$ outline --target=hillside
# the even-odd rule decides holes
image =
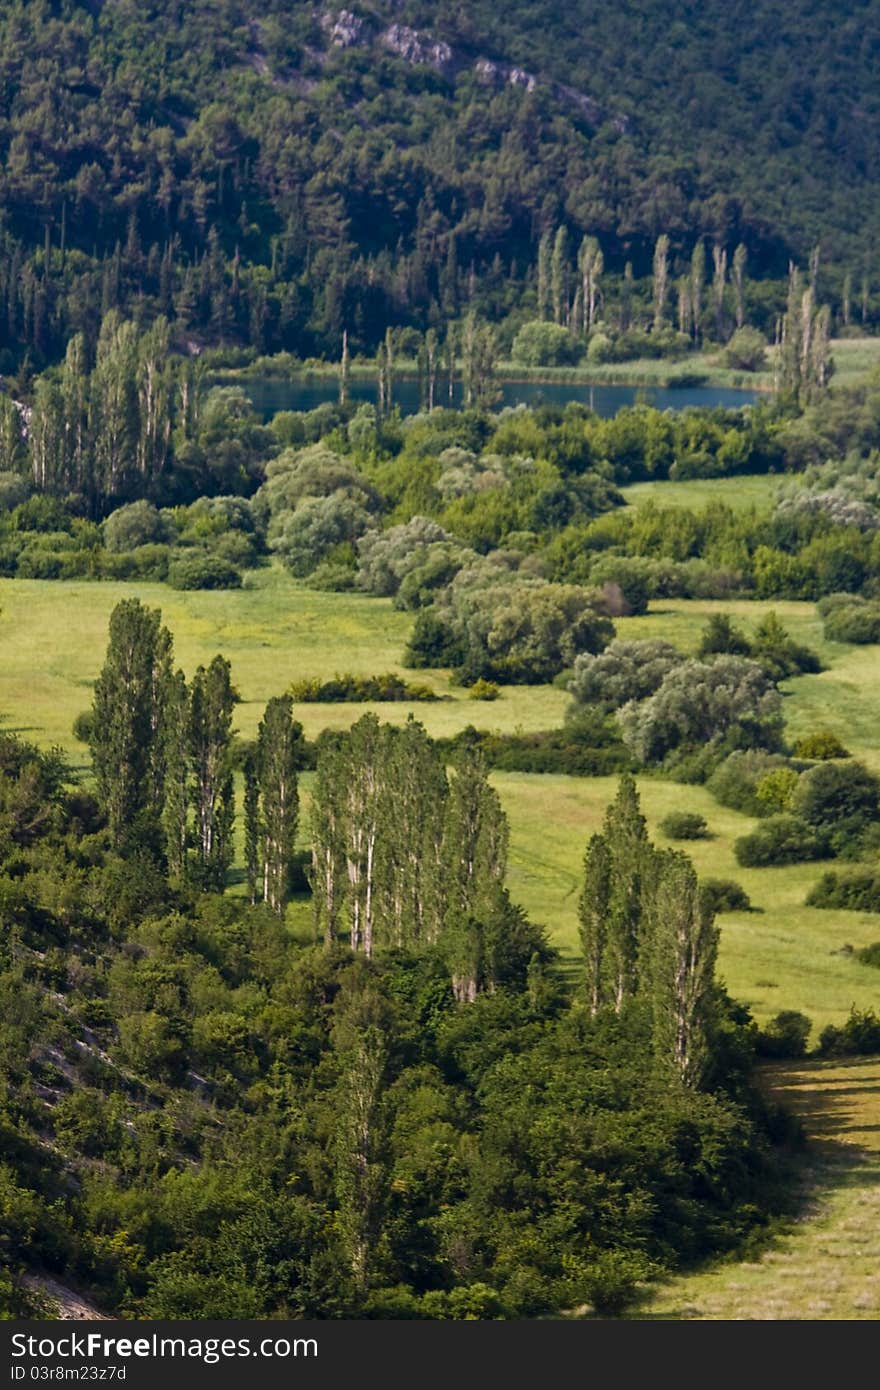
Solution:
[[[748,249],[751,279],[783,276],[790,256],[802,259],[823,239],[823,295],[839,301],[846,272],[854,305],[870,285],[880,118],[872,69],[880,37],[880,4],[819,2],[808,16],[777,3],[687,6],[515,3],[508,6],[378,3],[352,11],[272,0],[246,5],[227,0],[138,5],[122,0],[0,5],[0,192],[3,206],[0,299],[6,310],[0,370],[58,357],[73,331],[95,336],[100,313],[113,306],[169,315],[183,339],[251,343],[261,351],[336,352],[346,324],[354,346],[373,350],[388,322],[423,327],[458,316],[470,302],[496,322],[533,297],[539,237],[564,223],[575,246],[586,232],[602,241],[610,295],[628,260],[637,279],[649,275],[655,237],[669,233],[677,275],[697,238]],[[753,285],[750,311],[760,325],[779,298]]]

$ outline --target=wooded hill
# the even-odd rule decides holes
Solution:
[[[0,370],[12,371],[26,349],[37,364],[59,356],[75,331],[95,339],[102,312],[112,307],[171,317],[182,338],[250,343],[260,351],[336,352],[345,325],[355,346],[373,350],[387,325],[454,320],[470,304],[497,321],[522,304],[533,308],[538,243],[542,235],[565,223],[576,246],[585,233],[600,238],[609,276],[649,277],[655,239],[670,235],[674,275],[684,268],[696,239],[748,250],[750,275],[779,277],[822,238],[825,281],[819,297],[840,301],[847,273],[854,303],[871,269],[877,214],[879,104],[872,70],[880,37],[880,4],[820,0],[805,13],[771,0],[751,4],[568,4],[515,0],[500,12],[484,0],[469,4],[375,3],[353,11],[274,0],[244,6],[231,0],[137,4],[129,0],[21,0],[0,6],[0,323],[5,341]]]

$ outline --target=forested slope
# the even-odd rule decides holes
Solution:
[[[350,11],[280,0],[78,4],[33,1],[0,5],[0,319],[8,371],[26,348],[38,363],[58,355],[73,331],[95,335],[101,312],[113,306],[169,315],[183,335],[253,343],[259,350],[336,351],[344,325],[357,346],[374,347],[387,324],[449,321],[471,303],[496,320],[529,295],[540,235],[564,222],[576,242],[585,232],[600,237],[609,275],[648,276],[655,238],[668,232],[681,269],[697,237],[748,249],[751,275],[777,276],[823,238],[824,296],[839,296],[848,271],[856,299],[870,264],[876,220],[878,106],[872,72],[880,35],[880,4],[819,2],[806,14],[771,0],[747,4],[546,4],[373,4]]]

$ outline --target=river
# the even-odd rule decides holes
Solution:
[[[679,388],[505,381],[501,385],[502,395],[497,407],[580,401],[607,419],[639,399],[659,409],[680,409],[691,406],[738,408],[753,403],[759,396],[754,391],[702,386]],[[281,411],[308,411],[323,403],[338,400],[338,380],[331,376],[313,376],[290,380],[257,378],[240,382],[264,420]],[[394,383],[393,398],[404,416],[419,410],[419,386],[416,380],[400,379]],[[352,379],[349,392],[351,401],[376,403],[377,395],[375,382],[367,379]],[[455,406],[461,405],[461,386],[456,384],[452,401]],[[449,404],[445,389],[438,393],[437,405]]]

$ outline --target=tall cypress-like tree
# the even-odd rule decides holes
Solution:
[[[348,763],[339,739],[323,739],[317,761],[311,796],[310,817],[312,848],[311,884],[316,934],[329,947],[335,941],[345,900],[346,866],[344,834],[345,802]]]
[[[369,1285],[382,1226],[388,1182],[387,1145],[388,1125],[385,1089],[389,1050],[389,1021],[384,1003],[369,977],[355,978],[353,991],[344,1001],[333,1030],[333,1042],[341,1073],[337,1094],[338,1116],[333,1153],[338,1226],[357,1293],[362,1296]]]
[[[558,229],[553,244],[550,266],[551,295],[554,321],[559,325],[568,324],[570,305],[569,299],[570,289],[569,242],[567,230],[563,223]]]
[[[606,924],[605,956],[607,961],[610,993],[615,1008],[619,1011],[625,999],[633,995],[637,989],[640,942],[644,926],[644,891],[646,867],[650,849],[635,780],[630,774],[622,774],[617,795],[607,811],[603,829],[611,857],[611,887]]]
[[[651,934],[644,971],[643,988],[651,1003],[654,1054],[662,1068],[669,1068],[685,1085],[699,1085],[707,1062],[714,995],[714,973],[719,935],[713,913],[699,889],[695,869],[685,854],[671,850],[658,855],[658,872],[651,910]]]
[[[701,340],[702,297],[705,280],[706,264],[705,246],[703,241],[700,237],[693,248],[690,273],[692,318],[694,341],[697,345]]]
[[[259,792],[258,836],[260,873],[263,899],[279,916],[283,916],[289,894],[289,880],[299,814],[299,798],[297,772],[303,727],[293,719],[293,701],[288,695],[269,700],[259,727],[256,752],[256,769]]]
[[[483,757],[475,750],[468,750],[457,767],[447,800],[442,849],[446,907],[441,942],[450,966],[453,989],[459,1001],[472,1001],[479,991],[483,977],[485,927],[489,918],[496,912],[506,870],[509,828],[497,794],[489,784]]]
[[[665,234],[661,234],[656,241],[653,259],[653,325],[655,331],[660,331],[664,326],[669,280],[669,237]]]
[[[189,769],[190,717],[190,701],[184,673],[179,670],[169,679],[163,722],[164,754],[164,802],[162,816],[165,852],[169,875],[173,882],[181,883],[186,879],[188,870],[190,785]]]
[[[99,798],[107,814],[113,844],[120,848],[155,838],[164,798],[164,755],[161,733],[170,675],[172,636],[161,624],[161,614],[133,599],[120,602],[111,613],[106,661],[96,684],[89,739]]]
[[[608,843],[605,834],[599,833],[592,836],[588,844],[584,860],[585,878],[579,901],[580,936],[585,964],[585,990],[589,1011],[594,1015],[605,1001],[603,970],[612,880],[612,866]]]
[[[190,707],[190,753],[192,761],[198,881],[205,889],[222,892],[227,871],[233,859],[234,794],[232,756],[232,714],[238,697],[231,680],[231,668],[227,659],[217,655],[207,669],[199,667],[192,681]]]
[[[734,253],[732,265],[732,282],[734,293],[736,328],[742,328],[745,318],[745,296],[747,251],[745,246],[741,243],[738,244]]]

